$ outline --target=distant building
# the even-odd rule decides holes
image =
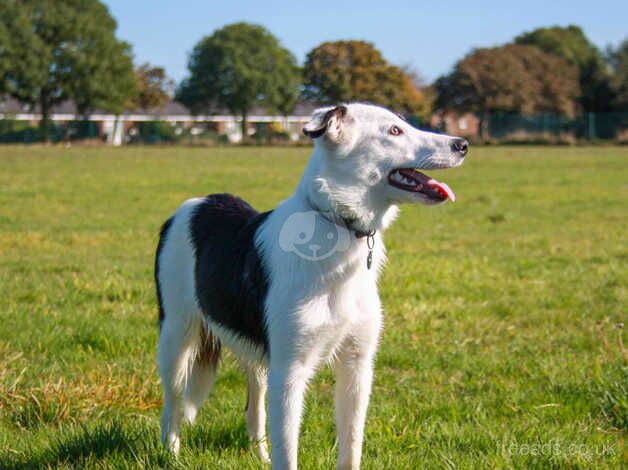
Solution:
[[[188,129],[193,135],[197,129],[199,133],[210,128],[218,134],[226,136],[230,142],[238,142],[242,140],[241,119],[224,111],[209,115],[193,115],[179,103],[172,101],[162,107],[149,110],[127,110],[119,115],[97,110],[89,114],[87,120],[96,124],[96,137],[101,138],[112,145],[120,145],[132,139],[137,123],[158,121],[168,123],[177,130]],[[253,108],[247,117],[248,132],[253,135],[260,124],[277,126],[287,133],[290,139],[297,142],[301,137],[301,130],[317,105],[309,103],[298,103],[292,113],[286,116],[270,114],[260,108]],[[13,99],[0,100],[0,120],[28,121],[34,127],[42,118],[38,107],[30,108]],[[66,124],[83,118],[77,115],[75,104],[69,101],[53,107],[51,111],[51,120],[58,124]]]
[[[477,138],[480,134],[480,119],[475,114],[467,112],[465,113],[458,113],[454,111],[439,111],[432,114],[430,118],[430,127],[440,130],[446,134],[469,138]]]

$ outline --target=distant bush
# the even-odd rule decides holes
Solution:
[[[0,143],[31,143],[43,141],[43,134],[40,128],[31,126],[28,121],[21,121],[6,119],[0,121]],[[65,133],[64,127],[54,124],[49,127],[49,132],[48,136],[51,141],[56,142],[62,140]]]
[[[175,127],[166,122],[160,121],[147,121],[145,122],[137,122],[131,130],[127,133],[128,137],[128,143],[175,143],[178,139]]]

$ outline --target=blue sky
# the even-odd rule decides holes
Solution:
[[[363,39],[374,43],[389,61],[397,65],[411,64],[425,78],[430,81],[447,72],[456,61],[474,47],[488,47],[505,43],[521,32],[541,26],[579,24],[591,40],[602,48],[609,44],[615,45],[628,36],[628,1],[534,0],[511,2],[504,0],[431,1],[379,0],[346,1],[340,0],[281,1],[141,0],[105,0],[111,12],[118,22],[118,36],[132,43],[137,63],[147,62],[165,67],[169,75],[178,81],[186,75],[187,55],[199,39],[227,23],[245,21],[263,25],[279,38],[282,44],[302,63],[308,51],[323,41],[342,39]]]

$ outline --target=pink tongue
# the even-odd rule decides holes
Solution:
[[[437,181],[433,179],[431,179],[428,183],[429,185],[434,186],[438,189],[438,190],[444,197],[448,198],[453,202],[455,202],[456,198],[454,193],[451,189],[446,183],[442,183]]]

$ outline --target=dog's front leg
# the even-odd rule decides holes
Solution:
[[[288,364],[284,361],[278,360],[274,362],[271,355],[271,361],[269,373],[269,422],[272,451],[272,470],[297,470],[298,443],[299,431],[302,414],[304,395],[307,384],[314,372],[314,368],[299,362]]]
[[[379,335],[381,321],[379,312],[370,319],[362,323],[350,333],[343,343],[334,363],[336,375],[335,403],[337,428],[339,447],[338,470],[358,470],[360,466],[364,428],[370,394],[373,375],[373,362]]]
[[[330,335],[320,319],[329,317],[329,305],[327,296],[317,296],[313,299],[304,299],[297,289],[292,289],[288,286],[282,286],[275,291],[269,291],[268,297],[272,300],[267,304],[266,322],[268,330],[269,355],[268,386],[268,411],[272,466],[273,470],[297,470],[297,461],[299,430],[302,416],[304,396],[308,384],[323,359],[327,356],[329,344],[323,339]]]

